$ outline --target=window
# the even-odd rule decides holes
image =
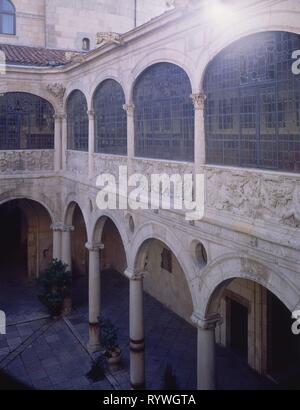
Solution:
[[[300,48],[300,35],[283,32],[268,32],[253,35],[243,38],[225,49],[211,62],[207,69],[204,82],[204,89],[207,96],[205,112],[207,163],[216,164],[300,172],[300,133],[299,112],[300,78],[292,73],[292,52]]]
[[[90,40],[88,38],[84,38],[82,41],[82,50],[87,51],[91,50],[90,49]]]
[[[120,84],[113,80],[106,80],[96,90],[94,98],[95,124],[96,137],[95,140],[95,152],[108,154],[127,155],[127,115],[123,108],[125,101],[125,96],[122,88]]]
[[[84,151],[88,151],[88,127],[89,127],[87,110],[88,110],[86,98],[82,92],[78,90],[74,90],[71,94],[68,99],[67,106],[67,113],[68,135],[68,149],[73,150]]]
[[[16,23],[15,8],[11,1],[7,0],[0,0],[0,34],[14,35],[16,30]]]
[[[190,97],[192,92],[190,82],[186,73],[179,67],[175,65],[167,63],[159,63],[150,67],[143,72],[136,83],[133,97],[135,108],[134,120],[135,124],[135,155],[140,157],[184,161],[194,161],[194,109],[192,101]]]
[[[0,97],[0,150],[38,149],[54,149],[54,110],[50,103],[40,97],[26,93],[7,93]]]

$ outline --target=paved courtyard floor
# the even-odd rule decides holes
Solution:
[[[88,309],[87,304],[88,294],[87,279],[83,278],[75,280],[73,296],[74,310],[69,317],[54,322],[49,319],[45,310],[36,297],[36,289],[34,283],[18,283],[14,281],[1,284],[0,293],[0,309],[6,311],[8,323],[6,336],[0,336],[0,371],[5,378],[0,379],[0,389],[9,385],[13,388],[20,387],[17,383],[22,383],[29,388],[42,389],[130,389],[129,381],[128,280],[115,272],[102,272],[102,308],[103,316],[109,318],[118,327],[119,343],[123,353],[121,368],[107,369],[106,377],[95,384],[86,378],[86,374],[91,368],[92,359],[85,347],[88,336]],[[166,366],[170,364],[176,377],[179,389],[196,389],[196,346],[197,332],[194,328],[151,297],[145,293],[146,376],[148,389],[160,389],[164,388],[163,377]],[[245,364],[226,349],[217,347],[217,384],[219,389],[257,389],[272,388],[271,383],[254,372]]]

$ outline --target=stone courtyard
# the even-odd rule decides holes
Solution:
[[[70,316],[55,321],[51,320],[37,298],[35,284],[29,282],[18,285],[14,282],[6,283],[1,289],[2,308],[8,312],[7,336],[0,336],[0,369],[8,377],[15,379],[14,383],[9,379],[11,388],[17,387],[42,390],[80,389],[84,390],[99,389],[103,390],[122,389],[130,389],[129,371],[128,324],[128,281],[118,273],[108,271],[102,273],[103,282],[102,295],[103,315],[109,318],[117,325],[119,333],[119,342],[123,353],[122,366],[118,369],[107,369],[105,378],[101,381],[94,383],[87,379],[86,374],[91,368],[92,358],[85,347],[88,340],[87,284],[85,278],[75,279],[73,296],[74,310]],[[197,330],[145,293],[146,375],[148,389],[163,389],[163,373],[167,365],[171,364],[177,379],[179,389],[196,389],[196,370],[195,355]],[[271,383],[259,376],[238,358],[224,348],[217,347],[218,389],[272,388]],[[1,388],[6,388],[5,383],[1,383]]]

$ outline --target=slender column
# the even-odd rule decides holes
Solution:
[[[93,155],[95,151],[95,115],[94,111],[88,111],[89,125],[89,134],[88,153],[88,175],[90,179],[93,175]]]
[[[66,170],[66,161],[67,145],[67,117],[68,116],[64,115],[62,117],[62,169],[65,170]]]
[[[206,160],[205,135],[204,112],[205,103],[206,97],[202,92],[197,94],[192,94],[191,97],[193,101],[195,112],[195,121],[194,152],[195,174],[200,173],[202,168],[205,164]]]
[[[60,171],[61,169],[62,146],[62,115],[57,115],[57,113],[54,117],[55,122],[54,137],[54,147],[55,151],[54,160],[54,168],[56,172]]]
[[[145,351],[144,328],[143,305],[143,274],[132,274],[127,271],[125,274],[130,280],[130,305],[129,309],[130,313],[130,379],[132,388],[136,390],[145,388],[145,357],[144,359]]]
[[[216,386],[216,382],[215,341],[215,329],[216,325],[220,322],[220,316],[218,315],[209,318],[203,319],[195,313],[194,313],[191,319],[198,329],[197,356],[197,380],[198,390],[215,390]]]
[[[62,252],[62,225],[61,223],[57,223],[50,226],[53,232],[53,259],[56,259],[61,260]]]
[[[89,251],[89,337],[88,348],[90,352],[95,352],[101,349],[100,337],[99,320],[101,313],[101,298],[100,285],[101,287],[100,278],[100,250],[105,247],[101,244],[89,244],[89,243],[85,245]]]
[[[123,109],[126,111],[127,115],[127,150],[128,166],[129,176],[132,172],[132,161],[135,155],[135,147],[134,126],[134,111],[135,107],[134,104],[130,103],[131,104],[127,104],[123,105]]]
[[[62,229],[62,254],[61,258],[63,263],[67,264],[70,271],[72,268],[72,264],[71,245],[71,232],[75,230],[73,226],[64,226]]]

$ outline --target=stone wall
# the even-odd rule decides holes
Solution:
[[[47,47],[65,49],[82,49],[82,38],[89,38],[91,43],[91,48],[96,47],[96,32],[112,32],[124,33],[134,28],[135,14],[134,10],[135,0],[121,0],[117,1],[107,0],[90,0],[83,2],[79,2],[75,0],[62,1],[60,0],[47,0],[46,11],[46,25]],[[143,0],[137,0],[137,25],[141,24],[165,10],[165,4],[164,0],[151,1],[151,6],[145,4],[150,2]]]
[[[180,266],[174,254],[172,254],[172,270],[169,271],[162,267],[162,253],[166,248],[160,241],[155,241],[149,250],[148,259],[148,266],[149,272],[144,279],[144,290],[165,306],[187,321],[189,322],[193,311],[192,301],[185,275]]]
[[[134,28],[135,20],[135,12],[134,10],[135,0],[121,0],[117,1],[109,0],[88,0],[79,2],[75,0],[13,0],[16,10],[16,35],[0,35],[0,43],[15,44],[42,47],[64,49],[82,49],[82,38],[90,38],[92,48],[96,47],[96,32],[114,31],[120,33],[124,33]],[[152,18],[163,13],[166,9],[165,0],[157,0],[149,2],[144,0],[137,0],[136,19],[137,25],[141,25]]]
[[[235,279],[227,288],[221,301],[219,312],[222,315],[223,321],[221,326],[217,327],[216,336],[216,341],[224,346],[230,345],[230,332],[229,328],[230,324],[229,318],[227,312],[227,300],[234,300],[248,308],[248,364],[254,369],[260,373],[266,372],[267,362],[266,352],[267,334],[267,290],[263,287],[256,283],[248,280],[239,279]]]
[[[15,44],[40,47],[45,47],[45,4],[44,0],[13,0],[16,10],[16,35],[0,35],[0,43]]]

